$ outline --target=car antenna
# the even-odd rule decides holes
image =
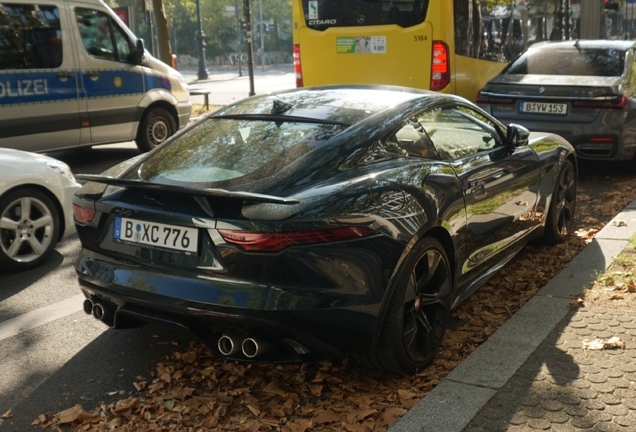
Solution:
[[[292,105],[275,98],[273,101],[273,106],[271,112],[272,115],[282,114],[292,108]]]

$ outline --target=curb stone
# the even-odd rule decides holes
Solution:
[[[390,428],[388,432],[411,432],[428,431],[461,432],[478,413],[523,365],[570,311],[568,304],[572,299],[582,294],[584,288],[594,281],[599,274],[603,273],[628,244],[629,240],[636,232],[636,199],[613,218],[577,256],[487,340],[462,362],[437,386],[414,406],[395,424]]]

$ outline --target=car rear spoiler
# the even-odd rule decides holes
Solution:
[[[126,188],[132,188],[159,191],[166,191],[201,196],[213,196],[227,198],[239,199],[246,201],[258,202],[289,205],[298,204],[299,200],[268,195],[249,192],[231,191],[214,188],[197,188],[175,185],[171,185],[147,182],[139,180],[125,179],[121,179],[107,176],[88,174],[79,174],[74,177],[79,180],[104,184]]]

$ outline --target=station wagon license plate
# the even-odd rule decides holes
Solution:
[[[527,102],[521,101],[519,105],[519,113],[553,114],[551,115],[567,115],[568,104],[562,103],[553,103]]]
[[[117,241],[123,243],[128,243],[153,249],[175,251],[189,255],[197,252],[198,238],[198,229],[138,220],[120,217],[115,217],[114,221],[113,238]]]

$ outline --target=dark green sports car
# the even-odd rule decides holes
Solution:
[[[520,250],[527,241],[542,236],[548,243],[564,242],[572,227],[576,197],[576,161],[572,146],[556,134],[530,133],[521,126],[505,126],[464,98],[398,87],[348,86],[303,89],[247,99],[227,107],[182,131],[149,153],[137,156],[97,176],[78,176],[87,182],[74,197],[74,214],[83,249],[75,267],[85,296],[85,310],[114,328],[133,327],[152,319],[186,326],[227,359],[283,362],[348,355],[365,365],[408,374],[426,365],[435,355],[448,323],[450,310],[469,295]]]

